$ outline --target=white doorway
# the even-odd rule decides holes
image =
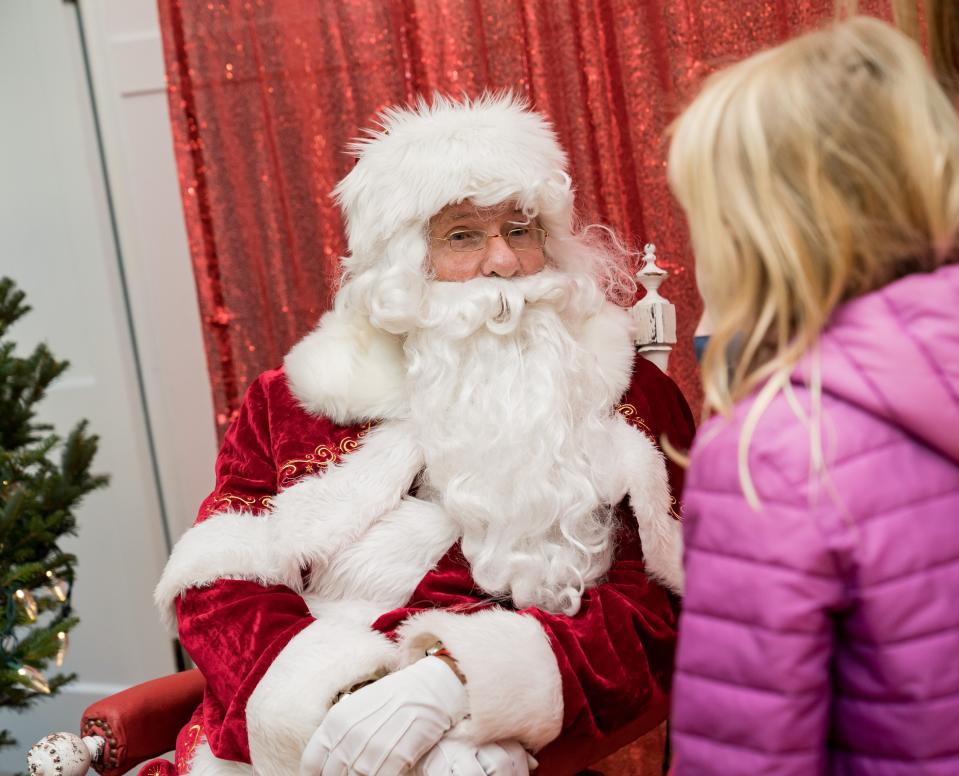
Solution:
[[[211,400],[173,159],[154,0],[82,0],[79,6],[59,0],[0,0],[0,275],[10,275],[26,293],[33,310],[9,332],[22,354],[44,339],[56,357],[72,362],[44,403],[41,416],[63,432],[84,416],[101,439],[94,470],[111,475],[110,487],[90,495],[77,514],[80,535],[63,546],[79,556],[73,603],[82,623],[73,631],[65,671],[76,671],[79,680],[22,715],[0,709],[0,724],[20,739],[17,749],[0,750],[0,771],[23,771],[26,748],[48,731],[77,729],[82,709],[101,696],[176,669],[171,635],[162,631],[150,595],[168,554],[168,545],[191,523],[197,504],[211,486],[215,445]]]

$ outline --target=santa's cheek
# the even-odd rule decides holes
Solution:
[[[545,268],[545,255],[541,252],[531,252],[529,255],[521,256],[520,263],[522,270],[522,275],[527,276],[537,274]]]

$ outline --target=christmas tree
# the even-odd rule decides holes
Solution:
[[[71,595],[76,557],[59,549],[59,539],[76,531],[74,511],[84,495],[106,484],[107,477],[92,475],[89,470],[97,447],[97,437],[89,434],[83,420],[63,440],[51,431],[51,425],[34,422],[35,405],[42,399],[49,385],[68,367],[68,362],[56,360],[44,344],[39,344],[27,358],[14,356],[14,344],[4,339],[11,325],[29,311],[22,293],[9,278],[0,278],[0,619],[0,707],[25,709],[41,696],[52,695],[75,676],[60,674],[45,676],[48,665],[62,666],[70,631],[79,622],[71,611]],[[14,743],[8,731],[0,731],[0,747]]]

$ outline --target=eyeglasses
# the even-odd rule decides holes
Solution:
[[[510,230],[504,234],[489,235],[483,230],[458,230],[445,237],[433,237],[432,239],[447,242],[451,250],[455,252],[471,252],[483,249],[490,238],[502,237],[510,248],[514,250],[529,250],[540,249],[544,247],[548,234],[546,230],[536,227],[519,227]]]

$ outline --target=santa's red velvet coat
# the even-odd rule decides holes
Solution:
[[[345,472],[376,470],[379,456],[392,456],[383,466],[399,466],[401,436],[390,437],[389,422],[340,423],[304,408],[303,396],[294,396],[283,369],[263,373],[250,388],[217,458],[215,488],[200,507],[196,526],[180,541],[156,595],[160,604],[175,613],[180,639],[208,682],[203,703],[178,739],[176,770],[195,774],[250,774],[250,758],[261,776],[295,772],[298,753],[339,690],[420,658],[424,646],[439,637],[457,658],[468,679],[470,714],[459,733],[477,741],[516,738],[536,752],[542,774],[572,774],[659,724],[666,717],[676,631],[676,598],[651,573],[643,548],[655,540],[634,503],[647,486],[643,470],[623,486],[614,562],[603,582],[585,592],[579,612],[572,617],[532,608],[519,611],[476,588],[452,526],[443,523],[442,509],[405,495],[388,518],[365,523],[350,533],[351,517],[322,516],[324,524],[284,523],[274,507],[286,497],[290,510],[316,498],[307,488],[332,487]],[[637,358],[623,370],[627,387],[615,405],[617,422],[631,445],[666,435],[676,448],[688,448],[694,428],[690,412],[676,385],[650,362]],[[669,489],[657,509],[670,517],[669,491],[679,494],[682,472],[667,462]],[[275,518],[284,526],[283,543],[263,528]],[[383,510],[358,500],[355,510]],[[670,569],[653,574],[669,583]],[[297,482],[305,500],[293,502]]]

